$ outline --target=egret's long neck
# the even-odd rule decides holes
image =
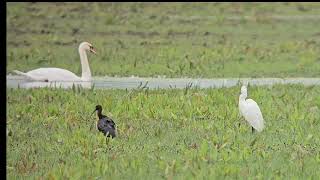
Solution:
[[[244,102],[247,97],[247,94],[245,93],[241,94],[240,94],[239,98],[239,102]]]
[[[79,48],[79,52],[81,63],[82,71],[82,75],[81,79],[84,80],[91,80],[91,73],[88,61],[87,55],[85,50],[81,48]]]

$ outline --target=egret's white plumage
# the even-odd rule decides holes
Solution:
[[[39,68],[25,73],[17,70],[14,70],[14,72],[20,75],[22,75],[28,78],[29,79],[36,81],[44,81],[48,82],[59,81],[70,81],[68,82],[76,81],[74,82],[81,81],[91,81],[91,73],[89,65],[87,56],[86,51],[87,50],[95,54],[96,53],[93,47],[90,43],[86,42],[82,42],[79,46],[78,50],[79,52],[81,62],[82,70],[82,75],[83,76],[79,77],[72,72],[68,70],[59,68]]]
[[[256,130],[259,132],[261,132],[264,128],[264,120],[261,111],[259,107],[255,101],[251,99],[247,99],[246,101],[247,95],[247,88],[246,86],[242,86],[241,89],[241,93],[239,97],[239,106],[240,114],[244,117],[246,121],[248,121],[251,126]]]

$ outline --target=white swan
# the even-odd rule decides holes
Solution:
[[[91,73],[87,57],[86,50],[88,50],[93,53],[96,54],[96,52],[91,44],[87,42],[82,42],[79,46],[78,50],[79,52],[81,63],[82,71],[82,75],[83,76],[79,77],[73,73],[65,69],[57,68],[41,68],[35,69],[25,73],[17,70],[14,70],[14,72],[20,75],[22,75],[26,77],[31,80],[48,82],[61,81],[75,82],[82,81],[80,82],[87,81],[91,81]]]
[[[244,117],[246,121],[248,121],[251,126],[256,130],[259,132],[260,132],[263,130],[264,126],[264,120],[261,112],[259,107],[255,101],[251,99],[247,99],[246,101],[247,95],[247,87],[243,85],[241,88],[241,93],[239,97],[239,106],[240,114]]]

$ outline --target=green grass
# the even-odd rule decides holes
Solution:
[[[255,100],[259,104],[266,123],[266,128],[261,134],[252,134],[251,129],[244,119],[238,116],[238,97],[240,87],[202,90],[197,89],[175,90],[155,90],[139,89],[127,91],[123,90],[62,90],[39,89],[35,90],[17,89],[7,89],[7,178],[12,179],[33,179],[37,178],[72,179],[138,179],[211,179],[315,179],[320,176],[319,172],[320,166],[320,139],[319,135],[320,125],[320,86],[305,87],[298,85],[278,85],[273,87],[261,87],[251,86],[248,91],[249,97]],[[91,114],[97,104],[102,104],[105,113],[115,120],[118,130],[118,137],[106,143],[105,138],[93,127],[97,117]]]
[[[320,86],[305,87],[298,85],[277,85],[272,87],[249,87],[249,98],[253,98],[260,106],[266,123],[266,129],[261,133],[252,134],[249,125],[238,114],[238,98],[240,87],[216,89],[154,90],[141,89],[129,90],[93,90],[7,89],[7,179],[194,179],[315,179],[320,176],[320,139],[319,135],[320,125]],[[270,16],[295,17],[320,16],[320,3],[7,3],[7,74],[15,69],[26,71],[41,67],[58,67],[68,69],[80,75],[81,71],[77,49],[80,42],[90,41],[97,48],[98,56],[89,55],[90,66],[94,76],[129,76],[133,75],[145,77],[163,75],[171,77],[318,77],[320,73],[320,19],[275,19]],[[91,114],[96,104],[102,104],[104,113],[114,118],[118,131],[118,137],[106,143],[105,137],[94,128],[97,117]],[[238,20],[228,19],[236,16]]]
[[[77,50],[80,41],[89,41],[95,46],[98,52],[97,56],[89,55],[90,65],[94,76],[129,76],[133,75],[145,77],[163,75],[171,77],[315,77],[320,75],[320,33],[320,19],[293,19],[285,20],[269,18],[273,15],[288,16],[306,16],[315,15],[320,16],[320,3],[315,3],[7,3],[7,74],[15,69],[26,71],[41,67],[58,67],[68,69],[80,75],[81,71],[79,57]],[[231,20],[227,17],[237,17],[241,20]],[[245,19],[246,15],[253,19]]]

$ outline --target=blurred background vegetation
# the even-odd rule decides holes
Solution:
[[[83,41],[88,41],[95,46],[99,54],[95,56],[89,56],[91,69],[94,76],[146,76],[189,77],[310,77],[320,76],[320,3],[171,3],[71,3],[33,3],[7,3],[7,74],[14,69],[25,71],[40,67],[58,67],[65,68],[80,74],[81,69],[77,47]]]

